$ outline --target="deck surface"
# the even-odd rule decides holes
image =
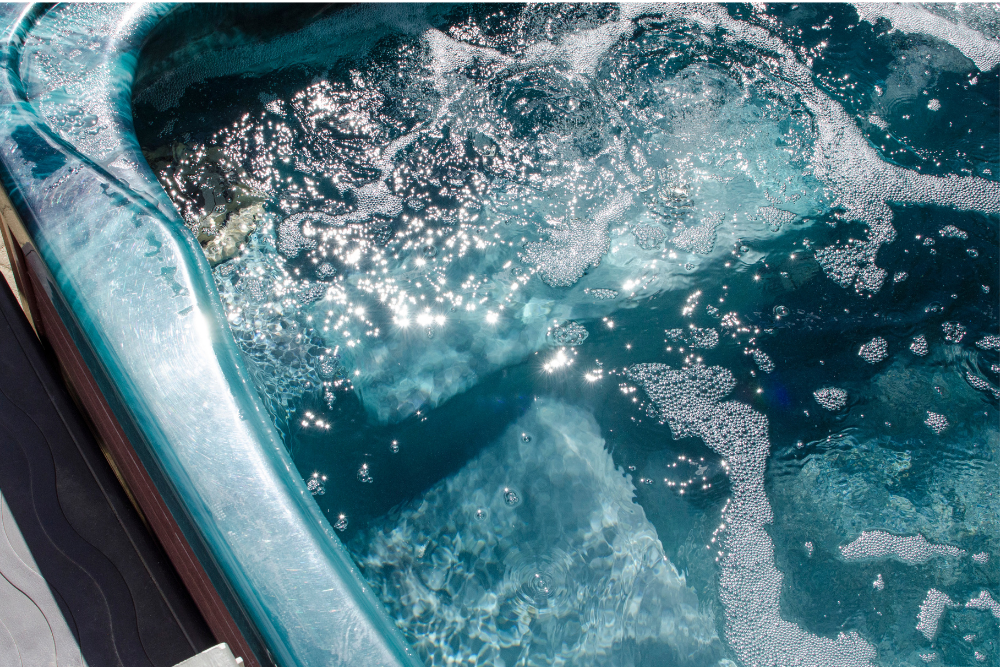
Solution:
[[[0,278],[0,667],[21,667],[87,665],[91,667],[170,667],[217,643],[163,551],[146,528],[65,387],[57,366],[33,333],[6,281]]]

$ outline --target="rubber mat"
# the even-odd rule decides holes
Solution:
[[[170,667],[217,643],[160,546],[144,525],[67,390],[53,358],[35,336],[5,280],[0,280],[0,527],[0,665],[88,665],[92,667]]]

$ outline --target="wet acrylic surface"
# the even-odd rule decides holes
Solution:
[[[148,160],[214,266],[216,285],[263,397],[309,487],[402,630],[429,664],[475,659],[475,664],[990,664],[1000,658],[997,377],[998,171],[998,89],[996,12],[911,9],[926,24],[951,25],[951,42],[840,6],[784,5],[765,12],[741,6],[658,9],[609,6],[364,7],[316,16],[281,38],[249,20],[179,79],[140,75],[135,94],[136,127]],[[295,52],[288,66],[261,65],[260,52]]]

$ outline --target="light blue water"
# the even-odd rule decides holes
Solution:
[[[225,30],[192,40],[184,68],[150,65],[135,87],[136,126],[148,160],[211,261],[230,324],[303,477],[397,623],[428,664],[553,665],[835,665],[998,664],[1000,576],[997,290],[1000,145],[998,13],[993,7],[868,8],[861,17],[852,6],[405,6],[380,5],[282,14],[222,12]],[[163,38],[146,49],[161,55],[175,48]]]

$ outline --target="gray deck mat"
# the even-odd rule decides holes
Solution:
[[[51,356],[37,340],[4,279],[0,282],[0,528],[0,667],[16,666],[169,667],[217,643],[165,554],[143,524],[66,389]]]

